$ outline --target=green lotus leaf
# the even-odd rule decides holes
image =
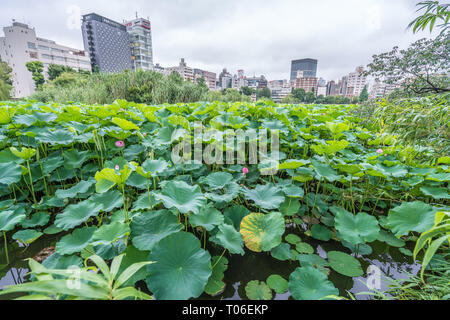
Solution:
[[[91,156],[90,151],[85,151],[72,150],[68,151],[65,151],[63,157],[64,155],[64,168],[71,170],[77,169],[82,167],[82,166]]]
[[[124,187],[127,180],[133,171],[129,167],[128,165],[125,165],[123,169],[119,171],[110,168],[106,168],[99,172],[95,173],[95,178],[97,182],[96,185],[96,193],[104,193],[108,191],[116,185],[120,188]]]
[[[53,224],[54,225],[52,225],[48,227],[44,230],[44,234],[48,235],[52,235],[57,234],[63,231],[65,231],[61,228],[60,228]]]
[[[12,120],[12,118],[15,112],[15,109],[7,107],[0,107],[0,125],[9,124]]]
[[[360,263],[357,259],[343,252],[331,251],[327,253],[329,263],[331,268],[337,272],[343,275],[351,277],[358,277],[363,275],[363,271]]]
[[[351,243],[344,240],[340,242],[342,243],[342,245],[350,250],[352,251],[350,252],[360,255],[368,255],[372,254],[373,250],[371,246],[367,244],[359,244],[355,245]]]
[[[339,290],[330,282],[325,274],[316,268],[310,267],[299,267],[290,275],[289,282],[289,290],[293,298],[297,300],[324,300],[329,296],[335,296],[339,295]]]
[[[149,289],[155,296],[156,300],[184,300],[192,298],[198,298],[204,291],[212,272],[211,257],[209,253],[201,248],[201,243],[194,235],[184,232],[179,232],[169,236],[162,240],[154,247],[149,256],[148,260],[157,262],[147,266],[148,275],[146,282]]]
[[[209,175],[205,178],[203,179],[202,183],[206,183],[212,190],[216,190],[225,188],[226,185],[233,181],[233,175],[229,173],[225,172],[217,172]]]
[[[282,237],[285,231],[285,222],[283,216],[278,212],[273,212],[269,214],[253,213],[242,219],[240,230],[247,248],[254,252],[269,251],[277,246],[281,243]]]
[[[21,151],[14,147],[10,147],[10,150],[15,156],[24,160],[29,160],[34,157],[35,153],[36,155],[36,150],[31,148],[27,148],[25,147],[21,148]]]
[[[278,166],[278,170],[295,169],[303,166],[310,162],[306,160],[286,160],[286,161]]]
[[[287,197],[292,198],[302,198],[304,195],[304,190],[301,188],[297,186],[293,185],[289,185],[289,186],[283,188],[283,191]]]
[[[216,190],[216,192],[212,193],[205,193],[205,197],[219,204],[226,204],[231,202],[238,196],[240,189],[238,184],[234,182],[231,182],[224,186],[224,187],[225,188]]]
[[[45,175],[48,175],[63,165],[64,162],[62,157],[60,156],[52,156],[54,157],[49,157],[43,160],[42,163],[43,170]]]
[[[144,193],[140,195],[138,199],[134,202],[132,210],[134,211],[145,210],[151,210],[155,207],[156,207],[163,202],[160,200],[156,200],[156,199],[153,192],[150,192],[150,200],[148,193]]]
[[[340,179],[341,176],[332,168],[327,164],[314,160],[311,160],[311,162],[314,167],[315,171],[319,178],[323,178],[329,181],[330,182],[334,182]]]
[[[0,186],[1,184],[8,185],[12,185],[19,182],[21,180],[22,174],[22,168],[18,165],[14,163],[0,163]]]
[[[205,288],[205,292],[210,295],[214,296],[218,294],[225,289],[224,277],[224,273],[228,267],[228,260],[224,257],[216,256],[212,258],[212,267],[213,265],[212,274]]]
[[[314,248],[310,245],[309,244],[304,242],[299,242],[301,243],[296,243],[296,251],[300,253],[311,254],[315,253],[314,252]]]
[[[277,293],[279,294],[283,294],[287,292],[288,290],[288,281],[279,275],[274,274],[274,275],[269,276],[266,281],[267,285]]]
[[[37,232],[39,231],[28,229],[30,230],[22,230],[15,233],[12,237],[15,240],[17,240],[23,244],[27,245],[32,243],[42,236],[44,234],[41,232]]]
[[[290,198],[286,198],[286,200],[280,205],[279,209],[284,216],[292,216],[296,214],[299,210],[301,206],[299,201],[295,199]]]
[[[298,236],[294,234],[288,234],[285,238],[287,242],[293,245],[297,245],[295,244],[302,242],[299,236]]]
[[[325,154],[329,155],[333,155],[340,151],[345,149],[349,144],[349,142],[344,140],[339,140],[341,141],[328,141],[327,140],[326,145],[311,145],[311,149],[315,151],[317,154],[321,155]]]
[[[58,270],[63,270],[68,268],[72,266],[77,266],[82,267],[83,265],[83,260],[79,257],[75,255],[65,256],[63,256],[55,252],[43,261],[42,264],[45,268],[49,269]]]
[[[387,224],[393,233],[398,237],[406,235],[411,231],[422,233],[430,229],[434,224],[435,212],[437,211],[431,206],[419,201],[413,201],[415,202],[403,203],[395,208],[390,210],[387,219]]]
[[[253,189],[245,189],[244,193],[247,200],[254,201],[255,205],[258,207],[269,210],[272,209],[276,209],[284,202],[285,198],[280,189],[270,184],[264,185],[258,185]]]
[[[424,195],[430,196],[435,199],[437,200],[444,199],[450,199],[450,195],[447,188],[427,187],[421,187],[420,189]]]
[[[243,247],[244,242],[240,233],[234,229],[231,225],[224,224],[219,226],[217,234],[211,238],[211,241],[222,246],[222,247],[226,249],[232,254],[237,254],[244,255],[245,253]]]
[[[148,262],[147,261],[149,253],[148,251],[141,251],[131,245],[128,245],[124,252],[121,252],[125,255],[123,258],[119,269],[118,274],[122,274],[127,268],[136,263]],[[147,272],[146,268],[141,268],[128,279],[121,287],[134,286],[137,281],[144,280],[147,276]]]
[[[115,190],[111,190],[107,192],[102,194],[95,194],[88,199],[92,201],[93,202],[102,205],[102,207],[101,211],[106,212],[112,212],[114,209],[119,208],[123,206],[123,197],[121,193],[119,191]]]
[[[131,225],[131,238],[134,246],[141,251],[151,251],[155,245],[163,239],[172,234],[180,231],[184,227],[177,222],[177,217],[167,210],[160,210],[158,211],[147,211],[139,213],[138,215],[134,216]]]
[[[90,218],[98,215],[102,208],[102,205],[88,200],[76,204],[70,205],[65,209],[63,213],[56,216],[55,223],[56,226],[64,230],[68,230],[78,226],[86,221]]]
[[[23,228],[32,228],[40,226],[44,226],[48,223],[50,219],[50,215],[44,212],[38,212],[34,214],[33,214],[30,219],[24,220],[21,224]]]
[[[254,280],[255,281],[250,281],[245,288],[245,290],[247,297],[251,300],[271,300],[272,298],[272,293],[270,288],[267,284],[262,281]]]
[[[37,140],[42,143],[47,143],[51,145],[67,145],[71,144],[74,140],[73,134],[67,130],[61,129],[57,129],[51,132],[48,128],[47,132],[43,132],[39,133],[36,137],[36,141]]]
[[[159,174],[163,172],[169,168],[170,164],[164,160],[152,160],[148,159],[139,167],[137,167],[136,172],[140,174],[142,176],[148,179],[159,176]]]
[[[119,222],[113,222],[109,224],[103,225],[94,232],[93,236],[91,241],[93,246],[100,245],[105,245],[110,244],[129,234],[130,232],[130,227],[126,224]]]
[[[64,190],[65,189],[60,189],[55,192],[55,194],[58,198],[63,199],[67,198],[70,199],[75,198],[79,195],[77,194],[82,194],[87,193],[90,189],[95,183],[95,181],[94,180],[90,180],[86,181],[83,180],[79,182],[79,183],[72,187],[68,189]]]
[[[13,230],[16,226],[17,225],[23,222],[26,218],[26,216],[23,210],[9,210],[7,211],[1,211],[0,214],[0,231],[4,231],[7,232]]]
[[[120,127],[121,129],[126,130],[128,131],[133,130],[139,131],[140,130],[138,126],[131,122],[127,120],[115,117],[110,121]]]
[[[380,229],[376,218],[365,213],[359,213],[355,215],[343,209],[336,212],[335,221],[335,225],[336,229],[339,233],[339,235],[342,239],[351,243],[355,245],[375,241],[378,237]]]
[[[236,230],[240,232],[240,226],[243,218],[250,214],[250,212],[246,207],[239,205],[237,206],[233,205],[233,206],[226,209],[224,213],[225,219],[225,223],[233,225]]]
[[[94,232],[98,229],[95,227],[82,227],[84,228],[74,230],[72,234],[67,235],[60,240],[56,245],[56,252],[61,255],[68,255],[80,252],[90,244]]]
[[[332,235],[332,234],[331,230],[322,225],[316,224],[312,226],[311,231],[311,236],[316,239],[319,240],[324,241],[328,241],[331,239]]]
[[[160,193],[155,193],[155,199],[163,201],[164,205],[167,209],[176,208],[180,213],[185,214],[191,212],[197,214],[202,207],[206,204],[206,200],[199,186],[189,186],[186,182],[182,181],[170,181],[165,185]]]
[[[335,122],[326,122],[325,125],[334,135],[339,134],[346,131],[350,130],[350,128],[347,124],[343,123]]]
[[[224,218],[223,214],[212,206],[206,206],[201,208],[198,214],[190,216],[189,220],[190,224],[194,227],[199,227],[199,226],[203,227],[208,231],[212,231],[215,227],[220,225],[224,223]]]
[[[290,250],[290,245],[286,243],[281,243],[280,245],[272,249],[271,253],[272,257],[278,260],[283,261],[291,260],[292,259],[291,248]]]
[[[288,134],[289,132],[289,128],[281,121],[277,119],[265,119],[262,124],[262,127],[270,130],[273,131],[279,130],[281,132],[285,134]]]
[[[327,267],[329,267],[329,263],[318,255],[314,254],[300,254],[296,257],[302,267],[312,267],[318,269],[322,272],[326,274],[327,272],[326,266]]]
[[[1,151],[0,152],[0,164],[3,163],[9,163],[14,162],[12,163],[20,164],[24,163],[24,160],[13,155],[10,149],[5,149]]]
[[[396,247],[401,247],[405,246],[406,242],[401,239],[397,238],[394,234],[388,231],[382,230],[381,229],[378,237],[377,240],[380,241],[384,242],[391,246]]]

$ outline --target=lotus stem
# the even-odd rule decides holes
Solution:
[[[27,162],[27,166],[29,175],[31,188],[33,199],[35,204],[37,204],[37,200],[36,199],[34,190],[33,181],[31,173],[30,165],[29,164],[29,160],[25,161]]]
[[[9,264],[8,248],[7,243],[6,233],[4,230],[3,232],[4,242],[5,248],[5,252],[7,264],[8,266]]]
[[[213,264],[212,269],[216,268],[215,267],[220,261],[224,255],[227,250],[228,249],[224,249],[223,253],[221,255],[214,265]]]

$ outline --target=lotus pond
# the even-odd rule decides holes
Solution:
[[[421,258],[414,262],[413,253],[417,238],[435,225],[435,217],[449,211],[450,156],[420,164],[394,135],[372,132],[351,112],[356,106],[313,106],[234,103],[201,103],[149,106],[118,100],[113,105],[47,104],[28,102],[0,103],[0,273],[0,299],[20,297],[27,299],[251,299],[293,299],[304,300],[350,298],[352,293],[369,291],[365,283],[379,267],[382,273],[397,279],[419,272]],[[200,122],[204,131],[213,129],[220,134],[200,139],[203,150],[214,145],[215,155],[231,153],[233,162],[174,163],[172,151],[182,141],[193,141],[194,123]],[[258,131],[255,137],[242,141],[248,147],[240,154],[223,141],[240,129]],[[249,164],[252,138],[258,143],[267,141],[270,153],[255,164]],[[277,133],[277,140],[261,135],[262,129]],[[80,280],[77,287],[69,285],[75,278]]]

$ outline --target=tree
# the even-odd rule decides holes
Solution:
[[[296,88],[298,89],[292,89],[292,94],[294,98],[298,100],[299,103],[303,102],[305,100],[305,96],[306,94],[305,90],[301,88]]]
[[[446,32],[450,26],[449,24],[450,16],[450,4],[440,4],[439,1],[423,1],[415,5],[421,7],[416,11],[418,12],[426,9],[425,13],[414,20],[408,25],[408,28],[413,28],[413,34],[420,30],[423,31],[429,24],[430,34],[433,29],[436,26],[442,29],[442,32]],[[436,20],[442,21],[442,24],[436,25]]]
[[[34,79],[35,85],[37,90],[40,90],[45,81],[43,73],[43,63],[39,61],[34,61],[32,62],[27,62],[26,65],[27,69],[31,72],[32,76],[33,81]]]
[[[378,79],[382,79],[386,83],[399,87],[408,95],[420,95],[434,93],[442,93],[450,91],[450,81],[447,74],[450,67],[450,34],[441,33],[436,39],[422,39],[415,42],[408,48],[404,50],[394,47],[392,51],[373,56],[373,62],[368,65],[368,70],[365,75],[371,75]]]
[[[286,104],[297,104],[300,102],[291,94],[288,95],[282,99],[281,103]]]
[[[369,98],[367,87],[368,86],[365,86],[360,94],[359,99],[360,102],[364,102],[368,100]]]
[[[75,71],[73,68],[66,66],[51,64],[50,64],[48,68],[48,77],[50,81],[55,79],[64,73],[75,73]]]
[[[324,103],[327,104],[336,104],[336,97],[334,96],[328,95],[330,96],[326,96],[324,99]]]
[[[262,88],[264,89],[257,90],[256,95],[257,95],[257,99],[265,98],[270,99],[272,96],[270,89],[266,87]]]
[[[12,89],[12,83],[11,74],[12,70],[6,62],[2,62],[0,58],[0,100],[7,100],[11,98],[10,93]]]
[[[245,86],[241,88],[242,93],[247,96],[250,96],[254,94],[255,92],[255,90],[247,86]]]
[[[314,92],[307,92],[305,96],[305,102],[308,103],[313,103],[315,100],[315,96]]]

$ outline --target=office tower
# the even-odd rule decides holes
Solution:
[[[153,70],[153,58],[152,37],[152,33],[151,24],[149,20],[141,18],[137,18],[130,21],[126,21],[125,24],[130,37],[131,56],[132,60],[134,69]]]
[[[293,82],[296,80],[298,71],[303,71],[303,76],[307,78],[316,78],[317,74],[317,70],[318,60],[308,58],[306,59],[294,60],[291,64],[291,74],[290,81]]]

